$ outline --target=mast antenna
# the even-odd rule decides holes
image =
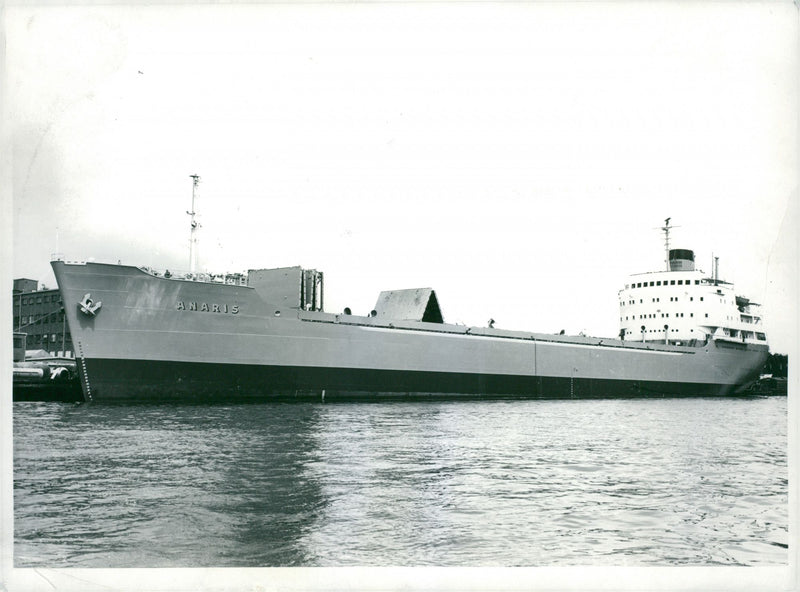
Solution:
[[[670,226],[671,217],[665,218],[665,224],[659,229],[664,233],[665,241],[665,257],[666,271],[670,271],[669,257],[670,245],[670,239],[669,234],[671,229],[680,227],[678,226]]]
[[[196,220],[195,204],[196,198],[196,191],[200,181],[200,176],[195,174],[189,176],[193,179],[192,196],[192,201],[191,210],[186,212],[190,217],[190,229],[189,252],[189,259],[190,273],[194,276],[197,260],[197,254],[196,250],[197,238],[196,234],[200,225]]]

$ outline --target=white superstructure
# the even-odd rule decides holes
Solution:
[[[678,344],[705,342],[710,339],[746,343],[768,344],[761,316],[756,310],[759,305],[735,294],[733,284],[720,280],[716,272],[710,277],[695,267],[693,250],[671,248],[668,252],[668,271],[633,274],[623,289],[619,291],[620,323],[620,335],[623,339]],[[668,241],[669,224],[664,228]]]

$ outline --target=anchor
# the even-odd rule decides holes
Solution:
[[[90,293],[86,293],[79,305],[80,311],[88,316],[95,316],[97,311],[99,310],[103,303],[99,301],[95,304],[91,298]]]

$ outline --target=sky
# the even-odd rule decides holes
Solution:
[[[617,293],[630,274],[664,268],[663,222],[672,218],[671,246],[695,250],[699,267],[710,273],[712,256],[720,256],[720,276],[736,283],[737,291],[762,304],[773,351],[787,353],[798,339],[798,17],[792,2],[602,3],[397,3],[216,5],[6,6],[3,17],[6,39],[3,101],[10,191],[5,190],[4,219],[11,246],[3,277],[28,277],[56,287],[48,262],[54,252],[68,259],[116,262],[188,271],[192,174],[201,175],[197,198],[200,268],[216,272],[299,265],[324,271],[326,310],[367,314],[383,289],[434,287],[446,321],[514,329],[616,336],[619,325]]]

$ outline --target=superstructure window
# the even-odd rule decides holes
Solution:
[[[670,283],[670,285],[675,285],[676,281],[675,283],[675,280],[671,280]]]
[[[657,286],[661,286],[661,281],[657,281]]]
[[[654,287],[654,281],[650,281],[649,285],[652,287],[653,285]]]
[[[641,288],[642,284],[641,283],[637,283],[636,286],[637,288]]]
[[[679,280],[677,281],[678,285],[683,285],[683,280]]]

